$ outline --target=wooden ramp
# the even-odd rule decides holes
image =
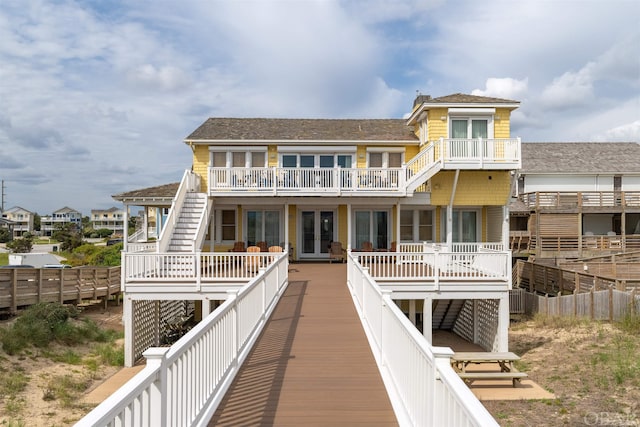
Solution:
[[[210,422],[211,426],[324,426],[332,425],[359,426],[394,426],[398,425],[380,375],[346,285],[346,264],[294,264],[290,266],[288,289],[281,299],[263,333]]]

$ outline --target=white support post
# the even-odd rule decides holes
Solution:
[[[423,302],[423,335],[426,339],[431,345],[433,344],[432,337],[432,317],[433,315],[432,310],[433,302],[432,304],[433,298],[431,297],[426,297]]]
[[[209,249],[210,253],[215,251],[215,229],[216,225],[215,216],[215,201],[212,205],[209,220],[209,238],[210,238]]]
[[[135,363],[133,354],[134,348],[133,337],[134,339],[133,330],[133,318],[134,314],[133,309],[133,300],[125,294],[123,301],[123,312],[124,340],[124,345],[125,367],[132,367]]]
[[[399,201],[396,205],[396,215],[394,220],[395,220],[396,237],[395,242],[396,240],[396,251],[400,252],[399,251],[400,241],[401,241],[400,236],[400,222],[401,212],[400,214],[401,205]]]
[[[125,203],[124,205],[123,226],[123,251],[126,252],[128,251],[128,226],[129,209],[129,205]]]
[[[509,250],[509,208],[507,204],[502,207],[503,214],[502,225],[502,242],[503,246],[502,250]]]
[[[211,311],[211,302],[208,296],[206,296],[202,299],[201,304],[201,313],[202,319],[203,319],[209,315]]]
[[[409,318],[412,323],[417,326],[416,323],[416,300],[414,299],[410,299],[409,302]]]
[[[351,203],[347,204],[347,229],[348,233],[347,238],[347,250],[349,253],[352,249],[352,216]]]
[[[508,291],[503,294],[499,300],[498,325],[498,340],[497,347],[496,351],[501,352],[505,352],[509,351],[508,336],[508,331],[510,318],[509,307],[509,293]]]
[[[478,344],[479,331],[478,322],[479,318],[478,313],[478,302],[477,298],[472,300],[472,304],[473,332],[473,342],[474,344]]]
[[[146,363],[147,367],[158,367],[159,374],[150,391],[149,401],[150,411],[150,425],[161,427],[167,426],[167,378],[166,353],[171,349],[168,347],[156,347],[147,349],[143,354],[146,359]]]

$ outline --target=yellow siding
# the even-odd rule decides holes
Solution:
[[[356,156],[356,167],[359,168],[365,168],[366,166],[367,159],[366,152],[367,147],[365,146],[359,146],[357,147]]]
[[[277,146],[275,145],[271,145],[269,146],[268,147],[268,158],[267,163],[268,167],[277,167],[278,165]]]
[[[420,147],[416,145],[412,145],[414,146],[406,146],[405,149],[405,154],[404,161],[407,162],[417,155],[420,151]]]
[[[201,177],[201,191],[208,191],[208,175],[209,157],[209,153],[208,146],[204,145],[196,145],[195,148],[193,162],[193,171]]]
[[[448,112],[447,108],[436,108],[428,111],[428,139],[431,141],[436,140],[440,138],[447,138],[447,120]],[[445,120],[440,119],[445,116]]]
[[[508,199],[510,192],[510,171],[461,171],[459,177],[454,202],[454,206],[472,206],[495,205],[504,205]],[[431,204],[443,206],[449,204],[455,175],[454,171],[442,171],[435,175],[431,180]]]
[[[496,108],[496,112],[495,114],[496,118],[494,121],[494,138],[499,139],[505,138],[510,138],[510,110],[503,108]]]
[[[337,222],[338,230],[338,241],[340,241],[345,249],[347,245],[348,239],[348,222],[347,205],[339,205],[337,214],[338,216],[338,224]]]

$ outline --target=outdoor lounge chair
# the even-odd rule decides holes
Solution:
[[[344,248],[342,247],[342,243],[340,242],[334,242],[336,241],[332,242],[329,248],[329,259],[331,264],[333,260],[338,260],[342,262],[346,262],[346,252]]]

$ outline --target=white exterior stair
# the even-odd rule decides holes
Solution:
[[[193,252],[194,248],[192,247],[194,239],[198,230],[198,225],[200,217],[207,206],[207,195],[203,193],[189,192],[186,196],[183,206],[178,215],[178,219],[172,232],[168,250],[170,252]]]

